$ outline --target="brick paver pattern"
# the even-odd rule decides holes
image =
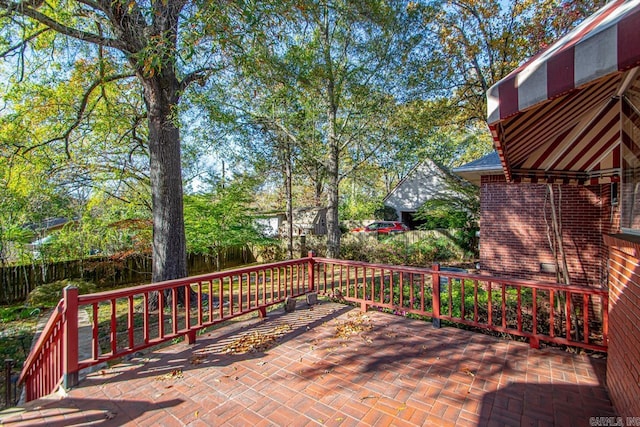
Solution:
[[[287,314],[280,309],[270,313],[265,320],[257,318],[236,323],[199,336],[195,345],[180,343],[133,357],[117,365],[91,373],[65,397],[42,399],[27,405],[23,412],[4,416],[0,424],[9,426],[44,425],[51,427],[77,425],[182,426],[295,426],[318,425],[340,426],[503,425],[556,425],[589,426],[589,418],[616,415],[604,387],[605,360],[554,349],[531,349],[527,344],[448,327],[437,329],[426,322],[369,310],[363,318],[356,308],[326,301],[311,307],[298,300],[298,310]],[[287,331],[274,346],[263,351],[235,354],[225,352],[224,347],[241,336],[256,331],[265,334],[278,328]],[[338,333],[338,325],[369,325],[368,329],[349,335]]]

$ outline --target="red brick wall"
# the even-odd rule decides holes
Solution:
[[[611,399],[619,416],[625,417],[632,416],[637,417],[640,413],[640,244],[624,242],[608,237],[607,242],[611,244],[609,267],[609,341],[607,364],[607,385]]]
[[[507,184],[503,176],[483,176],[481,186],[480,255],[481,269],[488,274],[556,282],[555,273],[541,273],[540,263],[554,264],[553,255],[549,245],[544,213],[551,228],[550,203],[545,204],[546,184]],[[593,186],[555,185],[556,203],[560,205],[562,217],[563,239],[571,284],[601,287],[606,281],[606,269],[607,249],[603,242],[602,234],[617,229],[617,209],[610,206],[610,184]],[[561,192],[562,200],[557,197]]]

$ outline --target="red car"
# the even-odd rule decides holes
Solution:
[[[366,226],[353,229],[352,232],[376,232],[380,234],[393,234],[400,233],[410,230],[407,226],[400,222],[396,221],[377,221]]]

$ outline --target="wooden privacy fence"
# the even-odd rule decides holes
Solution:
[[[41,285],[67,279],[82,279],[95,283],[99,287],[111,287],[129,284],[150,282],[151,278],[152,265],[150,255],[136,254],[121,259],[113,257],[93,257],[82,260],[76,260],[44,264],[39,263],[26,265],[8,266],[0,268],[0,304],[6,304],[24,301],[32,290]],[[220,268],[228,268],[255,261],[254,255],[247,247],[240,246],[226,248],[219,257]],[[188,271],[190,275],[213,271],[217,269],[218,260],[214,255],[188,254]]]
[[[444,321],[525,337],[532,347],[538,347],[541,341],[602,351],[607,350],[608,312],[608,293],[603,290],[441,271],[437,265],[430,269],[315,258],[311,256],[295,260],[259,265],[124,289],[79,296],[77,288],[67,287],[61,300],[24,364],[19,381],[25,385],[27,402],[54,391],[61,384],[68,388],[77,385],[79,370],[118,358],[185,335],[189,343],[194,343],[199,330],[238,316],[257,311],[262,316],[266,315],[268,307],[310,292],[324,293],[337,299],[358,304],[365,311],[372,306],[402,314],[429,317],[437,328]],[[79,354],[78,309],[86,310],[91,320],[91,338],[83,345],[90,345],[90,355],[81,361]],[[601,311],[596,316],[591,306],[595,299]]]

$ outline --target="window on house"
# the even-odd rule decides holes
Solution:
[[[621,200],[621,229],[626,232],[630,232],[636,234],[640,234],[640,102],[640,98],[628,93],[622,101],[622,181],[620,198]]]

